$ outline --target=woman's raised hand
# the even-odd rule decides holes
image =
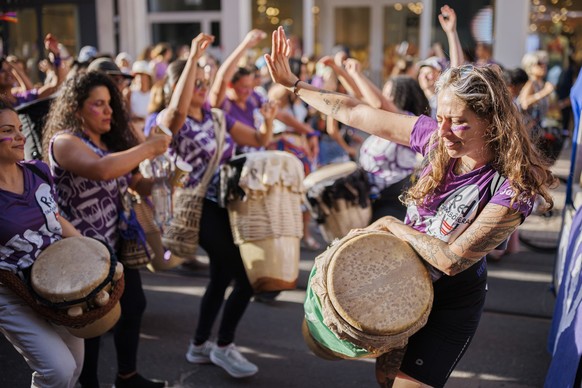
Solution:
[[[445,5],[441,8],[441,12],[438,16],[439,21],[444,32],[447,33],[452,33],[456,31],[456,14],[454,10],[447,5]]]
[[[193,59],[197,61],[204,53],[209,46],[214,40],[216,38],[212,35],[209,35],[204,33],[200,33],[199,35],[192,40],[191,45],[190,55]]]
[[[271,77],[275,83],[278,83],[287,88],[291,88],[298,79],[290,70],[289,61],[291,50],[290,42],[287,38],[283,29],[281,26],[272,33],[272,47],[271,54],[265,54],[265,58]]]
[[[266,121],[272,122],[277,114],[278,112],[278,103],[275,101],[268,101],[261,105],[260,112]]]
[[[267,33],[259,29],[253,29],[247,33],[243,42],[247,48],[251,48],[255,47],[258,43],[267,37]]]
[[[361,73],[361,63],[356,59],[352,58],[348,58],[345,62],[345,68],[348,73],[348,74],[352,75]]]

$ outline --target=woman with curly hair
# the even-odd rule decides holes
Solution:
[[[85,236],[100,239],[118,251],[120,243],[118,225],[119,214],[122,210],[122,197],[129,187],[146,196],[151,189],[151,181],[143,179],[136,169],[141,161],[164,153],[170,142],[170,136],[154,133],[143,143],[139,145],[129,126],[129,118],[117,87],[106,74],[99,72],[89,72],[76,75],[66,81],[59,95],[52,104],[46,123],[43,142],[44,154],[50,163],[59,196],[58,203],[64,217]],[[137,352],[141,320],[146,304],[145,295],[142,288],[139,270],[125,267],[124,271],[125,281],[125,291],[120,301],[122,310],[121,317],[115,328],[114,336],[118,365],[118,372],[115,387],[163,387],[165,383],[157,383],[145,379],[136,372]],[[99,387],[97,368],[100,337],[85,340],[85,361],[79,381],[83,387]]]
[[[438,107],[436,120],[424,115],[418,116],[401,115],[370,107],[349,96],[318,89],[300,80],[290,71],[288,61],[290,50],[283,28],[279,27],[273,34],[272,54],[265,56],[272,78],[310,105],[342,122],[370,133],[410,147],[425,157],[417,182],[406,192],[404,200],[408,210],[405,222],[390,216],[382,218],[370,226],[368,230],[386,230],[410,244],[429,269],[434,285],[434,301],[427,324],[409,339],[407,347],[378,357],[378,380],[385,384],[387,379],[394,380],[394,387],[442,387],[467,348],[477,328],[485,301],[487,273],[485,255],[503,243],[531,212],[534,200],[538,196],[544,197],[548,207],[554,206],[548,189],[558,182],[552,175],[546,162],[531,143],[497,66],[474,67],[470,65],[451,68],[443,73],[437,83]]]

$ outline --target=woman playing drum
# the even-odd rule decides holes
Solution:
[[[434,303],[426,326],[411,337],[404,353],[398,372],[393,375],[395,387],[410,387],[443,386],[475,333],[484,304],[487,272],[484,256],[505,241],[530,213],[534,198],[539,195],[545,199],[550,208],[553,204],[548,188],[557,183],[547,166],[530,142],[504,84],[498,68],[465,66],[448,69],[438,81],[438,109],[436,121],[426,116],[404,116],[372,108],[348,96],[319,89],[298,80],[289,69],[289,42],[280,26],[273,34],[272,53],[265,56],[273,80],[291,90],[305,102],[340,121],[373,134],[410,147],[425,156],[426,163],[416,183],[407,192],[405,198],[408,209],[405,223],[389,216],[370,225],[370,229],[387,230],[408,243],[426,263],[433,279]]]
[[[240,354],[233,342],[237,326],[254,292],[245,271],[239,249],[234,243],[227,210],[218,206],[218,169],[213,176],[205,196],[200,224],[199,243],[208,254],[210,262],[210,281],[201,302],[199,320],[195,335],[186,355],[187,360],[192,363],[207,363],[211,361],[226,370],[233,377],[247,377],[257,373],[258,368]],[[169,66],[167,84],[172,93],[167,109],[161,112],[157,119],[174,133],[174,140],[169,150],[170,155],[177,155],[193,166],[184,188],[193,188],[198,185],[213,156],[217,151],[217,142],[212,114],[206,107],[206,98],[209,85],[203,69],[196,64],[198,60],[215,37],[201,34],[192,40],[190,55],[186,61],[175,61]],[[261,147],[268,143],[272,134],[272,123],[277,110],[274,104],[266,103],[260,108],[265,122],[258,131],[225,115],[226,127],[224,146],[219,157],[220,165],[226,163],[234,154],[235,145]],[[223,303],[226,290],[233,280],[234,287],[225,304],[216,344],[210,340],[211,331]]]
[[[45,129],[43,147],[45,156],[50,162],[59,195],[59,204],[64,215],[84,236],[93,237],[106,242],[116,250],[120,248],[118,221],[122,210],[121,199],[128,186],[143,194],[147,194],[152,184],[141,178],[141,174],[132,174],[142,160],[163,154],[169,145],[170,136],[154,133],[143,143],[138,145],[137,141],[129,127],[128,115],[125,110],[121,95],[113,81],[106,74],[96,71],[76,75],[66,81],[61,92],[51,106]],[[125,291],[120,301],[122,310],[121,317],[115,328],[114,338],[117,352],[118,372],[115,384],[118,388],[130,386],[151,387],[162,387],[165,383],[149,381],[137,373],[137,353],[141,320],[146,304],[145,295],[142,288],[139,270],[124,267]],[[98,362],[100,336],[86,340],[85,361],[80,380],[83,387],[98,387]]]
[[[6,101],[0,100],[0,206],[3,210],[0,214],[0,270],[7,271],[18,274],[24,278],[43,249],[64,237],[81,235],[72,225],[58,214],[57,197],[48,166],[40,161],[23,162],[25,137],[22,132],[22,126],[17,114]],[[33,371],[31,385],[39,387],[74,387],[81,370],[83,359],[83,339],[75,337],[62,326],[53,325],[34,311],[6,286],[0,283],[0,330],[21,354]]]

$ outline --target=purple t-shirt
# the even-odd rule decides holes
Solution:
[[[182,160],[193,166],[193,169],[185,183],[185,187],[195,187],[201,180],[212,157],[216,152],[217,145],[216,141],[215,132],[211,111],[202,108],[203,117],[200,121],[188,116],[183,126],[174,137],[170,146],[167,152],[168,156],[174,160],[177,154]],[[226,126],[226,130],[222,154],[220,158],[219,166],[227,162],[233,157],[235,149],[234,141],[230,135],[230,131],[236,121],[227,114],[225,114]],[[217,168],[209,184],[206,195],[207,198],[216,202],[218,198],[219,188],[219,168]],[[160,114],[164,114],[163,110]]]
[[[37,258],[41,251],[54,242],[62,239],[62,230],[59,220],[59,215],[57,205],[57,197],[49,168],[46,164],[40,161],[19,162],[22,167],[24,178],[24,191],[21,195],[0,189],[0,225],[0,269],[7,270],[15,273],[31,266]],[[41,170],[46,176],[47,181],[25,166],[25,164],[33,164]]]
[[[239,106],[233,99],[225,98],[220,108],[235,120],[247,125],[258,130],[263,123],[264,119],[260,112],[260,108],[264,102],[263,97],[256,92],[254,90],[247,100],[244,109]],[[264,147],[240,146],[237,145],[237,154],[264,150]]]
[[[448,169],[444,184],[438,187],[434,195],[421,206],[409,205],[405,222],[415,229],[449,243],[453,242],[473,221],[488,203],[492,203],[513,208],[522,213],[524,219],[530,214],[533,206],[533,199],[520,196],[523,200],[516,200],[513,204],[509,204],[515,195],[509,181],[488,165],[482,167],[463,175],[456,175],[453,170],[454,164],[454,159]],[[428,151],[428,142],[431,136],[437,129],[437,122],[432,118],[425,116],[421,116],[416,123],[411,134],[411,149],[420,153],[424,156]],[[427,166],[421,175],[426,174],[431,166]]]
[[[37,100],[39,97],[38,90],[36,89],[30,89],[32,90],[28,90],[14,94],[16,98],[16,103],[14,107],[16,108],[23,104],[31,102]]]
[[[359,163],[368,174],[373,193],[377,194],[381,191],[409,176],[414,171],[416,164],[416,153],[407,147],[373,135],[371,135],[365,140],[360,149]]]
[[[58,197],[58,204],[63,216],[85,236],[95,238],[106,242],[115,249],[119,248],[118,224],[119,214],[122,210],[121,196],[127,189],[130,175],[122,176],[116,179],[98,181],[79,176],[61,167],[54,158],[53,149],[54,139],[63,133],[58,133],[51,140],[49,147],[49,156],[51,169],[55,180]],[[90,147],[92,151],[100,157],[106,156],[109,152],[100,148],[86,138],[79,136],[82,141]]]

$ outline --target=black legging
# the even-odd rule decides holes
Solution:
[[[205,199],[200,225],[199,243],[209,256],[210,266],[210,279],[203,297],[201,301],[199,319],[194,339],[195,345],[200,345],[210,338],[212,328],[223,303],[226,289],[234,279],[234,288],[225,303],[218,333],[217,343],[221,346],[227,345],[234,341],[236,327],[244,313],[253,294],[253,290],[247,277],[240,253],[239,248],[234,244],[227,211],[219,206],[214,202]]]
[[[146,307],[146,299],[143,289],[139,270],[124,267],[125,289],[120,299],[121,311],[121,316],[114,329],[114,340],[117,356],[118,370],[118,374],[123,375],[129,374],[137,370],[137,354],[141,322],[142,317]],[[82,371],[79,380],[83,388],[99,388],[98,375],[98,363],[100,342],[101,336],[85,340],[85,357]]]
[[[399,197],[409,185],[410,181],[410,175],[400,181],[395,183],[381,191],[379,196],[372,204],[372,222],[377,220],[385,216],[392,216],[403,221],[406,215],[407,208],[399,199]]]

